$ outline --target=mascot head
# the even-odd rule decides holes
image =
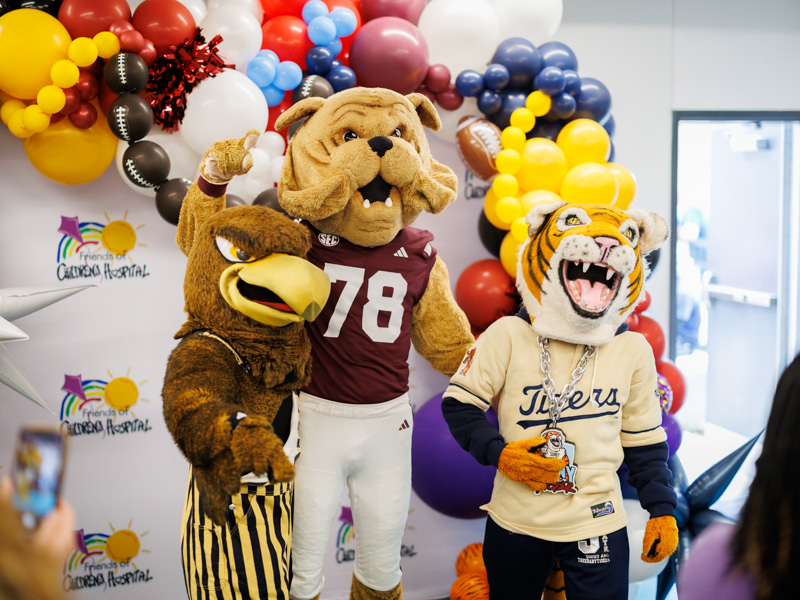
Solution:
[[[520,249],[518,260],[517,285],[536,332],[542,336],[578,344],[597,345],[609,343],[617,329],[643,298],[647,267],[643,257],[662,243],[667,238],[668,228],[665,220],[654,213],[638,210],[623,211],[606,205],[572,204],[557,202],[536,206],[527,216],[528,238]]]

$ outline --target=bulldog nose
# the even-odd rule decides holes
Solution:
[[[382,158],[386,152],[392,148],[393,146],[392,140],[387,137],[383,136],[376,136],[369,139],[368,144],[373,151],[380,157]]]

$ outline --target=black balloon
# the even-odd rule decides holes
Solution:
[[[137,93],[145,89],[149,80],[149,68],[146,62],[139,55],[129,52],[119,52],[108,59],[103,69],[103,78],[108,87],[116,94]]]
[[[292,102],[295,103],[303,99],[310,97],[319,97],[326,98],[330,96],[335,92],[329,81],[320,75],[309,75],[302,80],[300,85],[292,92]]]
[[[155,198],[156,209],[161,217],[170,224],[177,226],[183,200],[192,183],[189,179],[175,178],[168,180],[157,188]]]
[[[154,120],[151,107],[145,99],[135,94],[122,94],[111,103],[107,118],[109,127],[116,137],[129,142],[140,140],[149,133],[153,125]]]
[[[230,194],[226,194],[225,199],[226,197],[226,208],[230,208],[232,207],[246,205],[246,203],[241,197],[234,195]]]
[[[478,231],[479,237],[486,250],[496,257],[499,257],[501,244],[508,232],[500,229],[491,224],[482,209],[478,221]]]
[[[165,150],[159,145],[150,141],[139,141],[129,145],[123,155],[122,162],[123,170],[130,181],[139,186],[147,188],[159,186],[166,181],[170,170],[170,160]]]
[[[24,8],[40,10],[45,12],[57,18],[62,0],[15,0],[17,1],[0,2],[0,15],[11,10]],[[4,10],[5,5],[6,6],[10,7]]]
[[[276,187],[272,187],[265,190],[256,196],[252,203],[254,205],[258,205],[267,207],[277,211],[283,214],[287,214],[279,202],[278,191]]]

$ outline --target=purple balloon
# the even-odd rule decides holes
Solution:
[[[417,26],[421,14],[426,4],[426,0],[362,0],[360,10],[363,22],[365,23],[380,17],[384,17],[391,16],[403,19]]]
[[[669,448],[669,456],[672,457],[679,448],[682,440],[682,431],[678,422],[671,413],[666,413],[662,415],[662,427],[665,431],[667,436],[667,441]]]
[[[480,465],[471,454],[461,448],[451,434],[441,411],[442,394],[431,398],[415,412],[412,439],[412,489],[431,508],[441,513],[455,518],[472,519],[485,516],[485,512],[478,508],[489,501],[496,471],[495,467]],[[493,411],[489,410],[486,417],[496,428],[497,418]]]
[[[414,91],[420,86],[428,71],[428,49],[424,37],[414,24],[400,18],[388,16],[377,18],[365,24],[355,34],[350,51],[350,67],[355,72],[359,85],[370,87],[381,87],[391,89],[404,95]]]

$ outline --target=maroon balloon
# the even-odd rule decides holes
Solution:
[[[402,94],[411,93],[421,85],[428,71],[428,49],[423,35],[412,23],[397,17],[379,17],[363,25],[354,38],[350,53],[350,66],[356,74],[359,85],[369,87],[381,87],[391,89]]]
[[[434,93],[444,92],[450,86],[451,78],[451,74],[449,70],[445,65],[440,64],[430,65],[423,83],[427,89]]]
[[[99,92],[99,81],[95,76],[88,72],[81,72],[77,83],[73,86],[79,93],[82,100],[87,101],[95,98]]]
[[[91,127],[96,123],[98,116],[97,111],[91,103],[86,101],[82,101],[78,109],[68,115],[70,121],[77,129],[87,129]]]
[[[145,62],[149,67],[154,62],[158,55],[155,46],[152,41],[148,39],[144,39],[143,48],[138,54]]]
[[[146,0],[134,10],[132,24],[146,38],[153,42],[159,55],[165,54],[171,46],[178,45],[186,39],[194,36],[196,26],[195,21],[190,11],[177,0]]]
[[[99,79],[102,77],[104,65],[104,61],[99,58],[92,64],[87,67],[80,67],[79,71],[84,71],[90,73]]]
[[[118,21],[129,22],[131,18],[131,10],[126,0],[64,0],[59,8],[58,19],[65,27],[73,39],[80,37],[87,37],[91,38],[98,33],[107,30],[111,24]]]
[[[426,4],[425,0],[362,0],[361,5],[361,14],[364,23],[382,17],[392,16],[403,19],[417,25],[421,14]]]
[[[69,115],[78,109],[81,103],[81,97],[80,93],[76,87],[71,87],[63,89],[66,100],[65,105],[60,112],[65,115]]]
[[[426,96],[431,102],[435,102],[435,99],[436,95],[424,86],[421,86],[414,91],[417,93],[419,93]]]
[[[108,26],[108,31],[118,36],[125,31],[134,30],[134,26],[130,22],[126,21],[114,21]]]
[[[456,91],[454,84],[450,84],[446,90],[436,94],[436,102],[445,110],[452,111],[457,109],[463,104],[463,96]]]

